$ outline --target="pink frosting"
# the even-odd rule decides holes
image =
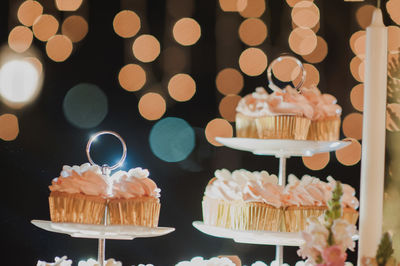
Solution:
[[[308,89],[306,88],[302,89],[302,93],[306,99],[310,102],[314,110],[314,114],[311,120],[321,120],[334,117],[340,117],[342,112],[342,108],[337,104],[337,99],[333,95],[327,94],[322,94],[316,87]]]
[[[243,200],[250,202],[264,202],[278,208],[282,206],[281,196],[283,191],[283,187],[279,186],[279,185],[267,182],[263,182],[249,181],[246,185],[243,192]]]
[[[101,173],[100,167],[96,166],[92,166],[87,163],[80,166],[64,166],[62,171],[59,177],[52,180],[52,185],[48,186],[51,191],[56,191],[70,193],[82,193],[86,195],[98,196],[105,197],[107,196],[107,184]]]
[[[125,198],[146,197],[144,196],[159,198],[160,196],[160,190],[157,186],[154,181],[148,178],[149,173],[148,170],[140,168],[130,169],[128,172],[123,171],[119,171],[112,175],[113,184],[112,197],[115,198]]]

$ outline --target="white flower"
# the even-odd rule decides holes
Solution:
[[[353,241],[352,236],[357,233],[356,227],[345,220],[341,219],[338,219],[333,222],[332,229],[332,231],[335,243],[336,244],[342,246],[343,250],[349,249],[353,252],[355,247],[355,242]]]

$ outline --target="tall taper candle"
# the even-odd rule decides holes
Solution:
[[[371,25],[366,29],[366,51],[364,95],[363,133],[362,146],[361,174],[360,189],[360,209],[359,232],[360,236],[358,254],[358,265],[361,265],[361,260],[364,256],[369,257],[375,257],[382,232],[383,202],[384,185],[385,135],[387,80],[387,29],[383,23],[382,14],[381,9],[376,9],[373,13]]]

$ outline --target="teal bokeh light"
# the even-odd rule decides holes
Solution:
[[[153,127],[150,133],[149,140],[151,149],[154,154],[159,158],[164,161],[169,162],[178,162],[183,160],[187,158],[193,150],[195,146],[195,133],[192,127],[184,120],[179,118],[173,117],[167,117],[157,122]]]

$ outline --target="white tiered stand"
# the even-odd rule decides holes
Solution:
[[[313,141],[270,139],[234,138],[225,138],[217,137],[216,140],[226,146],[234,149],[251,152],[256,155],[271,155],[279,158],[279,185],[285,186],[286,182],[286,159],[295,156],[311,156],[320,153],[334,151],[342,148],[352,143],[348,141]],[[194,227],[203,233],[217,237],[234,239],[234,242],[264,245],[276,245],[276,260],[280,266],[283,264],[283,246],[300,246],[304,241],[301,237],[301,233],[282,232],[233,230],[220,227],[206,225],[200,221],[196,221],[192,223]],[[354,236],[353,239],[356,240],[359,236]]]

